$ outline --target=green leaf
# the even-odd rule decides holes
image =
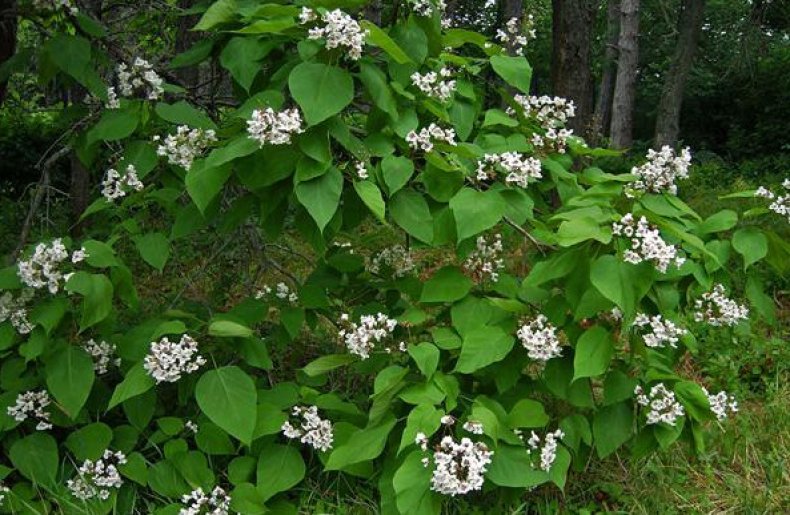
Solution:
[[[364,203],[379,220],[385,221],[385,204],[381,194],[381,192],[374,182],[368,180],[354,181],[354,187],[357,193]]]
[[[588,217],[581,217],[561,222],[557,234],[557,242],[560,246],[567,247],[575,245],[583,241],[593,239],[605,244],[609,243],[612,238],[611,228],[605,226],[601,226],[595,219]]]
[[[167,237],[160,232],[152,232],[134,238],[135,245],[143,260],[156,269],[162,272],[170,254],[170,243]]]
[[[295,189],[296,197],[305,208],[316,223],[322,232],[333,217],[339,206],[343,185],[342,173],[332,166],[326,173],[319,177],[298,184]]]
[[[309,125],[315,125],[340,112],[352,101],[354,94],[353,79],[347,71],[337,67],[319,63],[309,63],[305,62],[296,66],[289,75],[289,89],[294,99],[302,109],[306,120]]]
[[[85,351],[72,345],[66,345],[54,353],[46,362],[46,381],[49,390],[66,413],[74,420],[86,401],[90,393],[94,380],[93,360]]]
[[[209,335],[219,337],[239,337],[246,338],[254,335],[254,331],[246,326],[236,322],[228,320],[216,320],[211,322],[208,329]]]
[[[216,129],[216,124],[205,114],[191,105],[187,102],[182,100],[172,104],[161,102],[157,103],[155,110],[156,114],[162,119],[168,122],[179,125],[187,125],[193,128],[212,129]]]
[[[495,450],[486,478],[496,485],[515,488],[532,488],[549,481],[549,474],[533,466],[530,456],[523,446],[499,445]]]
[[[574,356],[574,381],[580,378],[589,377],[593,377],[604,373],[608,368],[614,353],[614,344],[608,331],[603,326],[596,326],[585,331],[579,339],[576,345]]]
[[[221,428],[247,445],[251,443],[256,423],[257,405],[257,395],[254,382],[243,370],[234,366],[227,366],[205,372],[198,381],[195,390],[195,397],[201,410],[213,422]]]
[[[185,181],[187,191],[201,213],[204,213],[211,202],[219,193],[230,176],[232,169],[228,166],[209,167],[205,162],[197,161],[193,165],[186,176]]]
[[[237,6],[235,0],[218,0],[211,5],[206,11],[196,25],[192,30],[199,31],[207,31],[218,25],[232,21],[236,18]]]
[[[59,462],[58,449],[55,439],[47,433],[37,432],[14,442],[10,449],[9,454],[11,462],[20,473],[35,484],[48,488],[55,488]]]
[[[118,266],[121,264],[116,257],[114,251],[111,246],[103,242],[95,240],[88,240],[83,242],[82,247],[86,250],[87,254],[85,261],[91,266],[100,268]]]
[[[375,24],[364,19],[360,24],[364,30],[368,31],[366,42],[380,48],[390,56],[393,60],[399,64],[407,64],[413,62],[400,46],[385,32]]]
[[[626,263],[614,255],[605,255],[600,257],[591,265],[590,280],[602,295],[613,302],[622,309],[626,317],[632,316],[639,300],[650,285],[651,277],[640,272],[639,267]]]
[[[435,433],[441,424],[441,419],[445,414],[443,410],[440,410],[429,404],[420,404],[411,410],[407,418],[406,426],[403,431],[398,452],[411,445],[415,444],[415,440],[417,433],[421,432],[429,437]]]
[[[113,437],[113,430],[107,425],[100,422],[96,422],[85,426],[77,430],[70,433],[66,439],[65,444],[74,456],[76,460],[81,461],[88,459],[93,460],[100,458],[105,450],[109,447]]]
[[[302,369],[304,373],[311,377],[319,376],[337,368],[341,367],[356,361],[355,356],[350,354],[332,354],[320,357],[314,360]]]
[[[529,93],[530,89],[532,70],[525,57],[521,56],[509,56],[501,54],[491,56],[490,61],[492,67],[497,74],[509,84],[517,88],[524,93]]]
[[[375,65],[364,61],[360,62],[360,72],[359,77],[369,94],[375,105],[380,109],[388,114],[394,119],[398,118],[397,104],[384,72]]]
[[[87,132],[86,139],[89,146],[98,141],[115,141],[123,139],[133,134],[137,127],[139,121],[137,113],[134,111],[118,109],[104,111],[99,121]]]
[[[528,427],[532,428],[543,427],[548,423],[549,419],[542,404],[540,402],[530,399],[520,399],[513,407],[508,415],[507,421],[510,428],[516,428]]]
[[[424,303],[449,302],[454,302],[461,299],[467,295],[473,285],[472,280],[465,276],[459,268],[454,266],[447,266],[437,271],[424,285],[420,301]]]
[[[497,326],[485,326],[468,331],[464,336],[460,355],[455,370],[462,373],[472,373],[486,366],[504,359],[514,346],[514,337]]]
[[[506,206],[501,196],[495,191],[489,190],[485,192],[481,192],[464,187],[450,200],[449,204],[455,218],[458,237],[459,242],[478,234],[492,227],[498,223],[504,214]]]
[[[630,403],[626,402],[623,402],[604,407],[595,413],[593,421],[593,433],[595,445],[599,458],[604,458],[612,453],[624,443],[630,439],[633,433],[633,411]]]
[[[155,381],[146,371],[141,362],[129,369],[122,382],[117,385],[108,404],[108,410],[129,399],[145,393],[155,385]]]
[[[274,42],[270,40],[266,41],[251,37],[234,37],[227,42],[220,55],[220,64],[229,71],[238,84],[242,86],[245,91],[249,92],[255,78],[262,69],[260,62],[274,47]]]
[[[745,227],[737,231],[733,234],[732,245],[735,250],[743,256],[744,262],[744,269],[746,269],[752,264],[764,258],[768,252],[768,242],[764,233],[759,229],[755,227]]]
[[[706,234],[720,232],[728,230],[734,227],[738,221],[738,217],[737,213],[731,210],[722,210],[712,215],[699,224],[698,229],[701,233]]]
[[[395,473],[393,479],[393,485],[396,496],[396,503],[399,513],[412,515],[439,515],[441,508],[441,498],[430,490],[431,476],[431,469],[422,465],[423,452],[415,451],[408,455]]]
[[[112,309],[113,286],[109,279],[104,275],[96,274],[90,274],[86,272],[80,271],[75,273],[67,282],[65,287],[66,291],[80,293],[83,297],[82,310],[82,314],[80,322],[80,332],[104,320],[110,313]]]
[[[410,345],[408,348],[408,352],[417,365],[422,374],[427,378],[430,378],[436,370],[439,362],[440,352],[438,348],[430,343],[424,342],[417,345]]]
[[[344,443],[333,450],[326,463],[325,470],[339,470],[350,465],[374,459],[380,455],[384,449],[388,436],[396,423],[396,419],[390,415],[377,424],[358,430]]]
[[[408,157],[391,155],[384,158],[381,163],[383,179],[389,191],[389,196],[393,195],[407,184],[411,178],[414,172],[414,164]]]
[[[272,444],[262,449],[257,466],[257,490],[262,496],[264,501],[281,492],[287,491],[299,483],[304,478],[306,467],[297,447]]]
[[[409,189],[400,191],[391,198],[390,207],[390,212],[394,221],[410,235],[426,243],[431,243],[434,237],[433,224],[433,220],[427,203],[425,199],[421,194]]]

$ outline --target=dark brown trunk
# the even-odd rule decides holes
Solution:
[[[696,53],[699,35],[704,17],[705,0],[682,0],[678,23],[678,40],[675,52],[670,67],[667,72],[657,113],[655,136],[655,144],[657,148],[666,145],[674,146],[677,142],[679,135],[679,126],[682,103],[685,86]]]
[[[17,17],[11,14],[16,6],[15,0],[0,0],[0,66],[15,54],[16,47],[17,21]],[[3,104],[7,90],[7,81],[0,81],[0,107]]]
[[[620,9],[620,0],[609,0],[607,6],[607,23],[604,55],[602,67],[602,76],[594,115],[592,132],[590,136],[590,143],[594,146],[598,145],[602,137],[608,136],[611,122],[611,113],[616,74],[616,61],[618,53],[617,45],[619,37]]]
[[[365,7],[364,11],[365,19],[377,25],[381,25],[382,4],[382,0],[373,0]]]
[[[611,135],[612,147],[618,149],[629,148],[633,142],[633,122],[636,82],[638,67],[639,0],[622,0],[621,6],[620,35],[618,43],[619,55],[617,62],[617,71],[612,110]]]
[[[592,117],[594,91],[591,70],[591,43],[597,0],[552,0],[553,12],[553,20],[552,37],[553,41],[552,56],[552,83],[554,95],[572,99],[576,106],[576,116],[570,121],[569,125],[577,135],[585,136],[590,132]]]

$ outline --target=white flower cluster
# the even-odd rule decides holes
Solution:
[[[501,234],[495,234],[492,243],[488,241],[485,236],[478,236],[476,243],[476,247],[465,260],[463,265],[466,272],[471,275],[476,282],[482,282],[486,280],[497,282],[499,278],[499,271],[504,268],[504,262],[501,256],[503,249]]]
[[[462,425],[463,429],[471,433],[475,434],[480,435],[484,433],[484,427],[482,423],[478,421],[474,420],[468,420]]]
[[[75,15],[79,13],[78,9],[71,0],[33,0],[32,3],[33,7],[37,10],[45,12],[56,12],[61,11],[66,12],[72,15]]]
[[[315,449],[322,451],[326,451],[332,448],[333,440],[333,425],[329,420],[321,418],[318,414],[318,410],[316,406],[303,407],[301,406],[295,406],[292,411],[292,416],[299,419],[295,426],[290,421],[286,421],[281,425],[281,430],[286,437],[290,439],[299,439],[301,442],[309,445]]]
[[[106,172],[105,177],[102,182],[102,194],[109,203],[119,198],[126,196],[129,191],[141,191],[144,187],[143,183],[139,180],[135,166],[130,164],[123,175],[116,170],[111,168]]]
[[[420,16],[425,17],[431,17],[435,11],[441,14],[445,12],[447,6],[444,0],[414,0],[412,7],[413,11]]]
[[[288,285],[283,282],[277,282],[274,293],[276,298],[287,302],[291,304],[296,304],[298,301],[298,294],[290,289]],[[262,299],[265,297],[270,296],[273,292],[272,288],[265,284],[262,289],[256,292],[255,297],[257,299]]]
[[[5,495],[10,492],[10,489],[4,484],[0,480],[0,505],[1,507],[5,499]]]
[[[536,38],[536,33],[534,17],[530,14],[523,23],[516,17],[510,18],[505,25],[505,30],[497,29],[496,34],[496,39],[504,45],[512,50],[515,55],[522,56],[529,41]]]
[[[738,324],[742,320],[747,320],[749,313],[749,309],[744,305],[740,305],[735,301],[727,297],[725,287],[721,284],[716,284],[712,291],[704,293],[701,299],[695,300],[695,308],[694,319],[698,322],[705,322],[715,327],[724,326],[733,326]]]
[[[258,141],[261,147],[266,144],[279,145],[290,144],[292,140],[292,135],[303,133],[301,113],[295,108],[277,112],[268,107],[263,110],[254,110],[251,119],[247,121],[247,131],[250,138]]]
[[[95,498],[102,500],[109,499],[111,492],[111,488],[119,489],[123,482],[117,467],[127,462],[126,456],[121,452],[116,452],[105,450],[102,457],[96,461],[86,460],[78,470],[78,479],[68,480],[67,485],[72,495],[82,500],[87,500]]]
[[[725,391],[721,391],[717,394],[713,395],[704,387],[701,387],[708,398],[711,410],[719,421],[725,421],[728,417],[728,411],[734,414],[738,412],[738,403],[734,396],[730,395]]]
[[[147,61],[137,56],[131,65],[124,63],[119,63],[117,67],[118,91],[113,87],[108,88],[108,108],[118,108],[118,92],[124,97],[142,96],[150,100],[158,100],[164,95],[163,81],[161,77],[154,71],[152,65]]]
[[[530,358],[537,361],[546,362],[551,359],[562,355],[562,350],[559,339],[556,333],[557,328],[548,322],[547,316],[540,314],[533,320],[526,324],[522,325],[517,332],[517,336],[526,350]]]
[[[373,274],[379,274],[383,266],[389,269],[395,277],[402,277],[408,274],[415,269],[416,265],[409,251],[400,244],[397,244],[386,248],[373,257],[366,260],[366,270]]]
[[[612,231],[613,235],[629,237],[631,241],[631,249],[624,251],[623,258],[627,263],[637,264],[643,261],[652,261],[656,269],[661,273],[665,273],[672,262],[679,268],[686,259],[678,255],[678,249],[673,245],[667,244],[662,238],[658,229],[650,225],[644,215],[637,222],[631,212],[622,217],[620,221],[612,223]]]
[[[432,454],[434,468],[431,479],[431,489],[441,494],[453,496],[466,494],[483,488],[484,476],[493,454],[484,442],[474,442],[465,436],[458,443],[450,436],[444,436]],[[422,461],[427,467],[431,461],[426,459]]]
[[[651,348],[663,348],[667,345],[673,348],[677,348],[677,343],[680,337],[687,333],[685,329],[677,326],[676,324],[669,320],[664,319],[661,315],[656,315],[651,317],[643,313],[638,313],[634,319],[633,326],[641,328],[649,326],[651,331],[642,335],[645,345]]]
[[[23,422],[30,417],[38,420],[36,430],[43,431],[53,428],[50,422],[50,413],[45,409],[51,402],[49,395],[44,389],[39,391],[27,391],[18,395],[14,406],[7,407],[7,414],[18,422]]]
[[[359,23],[352,17],[339,9],[322,13],[321,17],[324,27],[311,27],[308,32],[308,40],[324,39],[326,49],[345,47],[349,59],[356,60],[361,58],[363,49],[368,31],[362,29]],[[300,16],[300,22],[304,24],[316,21],[318,16],[311,8],[303,7]]]
[[[10,291],[6,291],[0,298],[0,324],[8,320],[17,332],[22,335],[30,333],[34,327],[28,319],[28,311],[26,306],[32,299],[35,293],[33,289],[25,288],[15,297]]]
[[[176,134],[171,134],[167,135],[157,149],[157,155],[167,157],[169,163],[180,166],[189,171],[194,160],[201,155],[210,144],[217,141],[215,131],[211,129],[206,130],[199,128],[192,129],[186,125],[182,125],[177,128]],[[160,142],[161,137],[157,135],[153,139]]]
[[[523,188],[527,187],[530,179],[538,179],[542,178],[541,166],[541,161],[533,157],[526,157],[522,154],[517,152],[506,152],[495,154],[485,154],[482,160],[478,161],[476,175],[476,181],[484,181],[493,180],[498,174],[498,168],[507,173],[504,181],[509,185],[514,185]]]
[[[183,375],[194,372],[206,363],[205,358],[198,354],[198,344],[190,335],[184,334],[178,342],[171,342],[166,336],[157,342],[152,342],[149,352],[144,359],[144,368],[157,383],[178,381]]]
[[[437,99],[441,102],[445,102],[451,99],[456,89],[456,81],[451,79],[453,72],[451,68],[447,67],[442,67],[438,73],[432,71],[425,74],[414,72],[411,76],[412,84],[418,88],[423,93],[429,97]]]
[[[230,509],[231,497],[221,487],[217,486],[212,491],[210,495],[205,494],[202,488],[198,487],[189,494],[183,495],[181,500],[184,507],[180,509],[179,515],[228,515]]]
[[[575,105],[573,101],[560,97],[515,95],[514,99],[520,106],[525,117],[536,119],[545,131],[543,135],[535,133],[531,141],[534,146],[539,148],[546,147],[555,149],[558,153],[564,153],[567,146],[567,141],[572,135],[572,130],[562,128],[567,121],[575,115]],[[515,114],[512,109],[508,107],[508,114]]]
[[[775,213],[786,217],[789,224],[790,222],[790,178],[783,180],[782,186],[785,191],[785,195],[778,195],[764,187],[759,187],[755,193],[755,196],[773,200],[767,208]]]
[[[103,341],[97,342],[91,338],[83,345],[83,349],[91,356],[94,362],[94,370],[98,375],[102,375],[108,372],[110,364],[119,367],[122,361],[115,355],[116,351],[116,345]]]
[[[30,288],[39,289],[47,287],[50,293],[55,294],[59,291],[62,282],[68,281],[72,273],[61,273],[61,265],[71,257],[71,262],[75,264],[87,257],[85,250],[81,248],[70,255],[59,237],[48,244],[40,243],[35,247],[34,252],[27,260],[19,260],[17,267],[17,273],[22,282]]]
[[[530,438],[526,441],[527,447],[527,454],[531,455],[533,451],[540,449],[540,469],[548,473],[556,459],[556,455],[559,441],[565,436],[562,430],[558,429],[556,431],[547,433],[543,440],[543,444],[541,447],[541,438],[532,430]],[[513,431],[523,442],[523,435],[521,431],[517,429]]]
[[[679,155],[669,146],[665,145],[658,151],[652,149],[648,151],[646,163],[637,167],[633,167],[631,173],[638,178],[631,186],[631,190],[626,190],[626,195],[630,197],[634,196],[634,191],[654,193],[659,193],[666,191],[674,195],[677,194],[677,186],[675,182],[680,179],[684,179],[688,177],[691,160],[690,148],[684,148]]]
[[[198,424],[193,421],[189,420],[188,419],[185,423],[185,428],[194,434],[198,434],[199,428]]]
[[[359,161],[355,164],[356,174],[359,180],[365,180],[369,178],[369,174],[366,163]]]
[[[397,325],[397,321],[388,317],[381,312],[374,315],[362,315],[359,324],[350,321],[348,313],[341,315],[339,337],[344,343],[350,353],[360,356],[363,360],[369,358],[371,351],[379,344],[387,340],[394,331]],[[400,351],[405,349],[405,345],[402,341],[399,346]],[[389,353],[393,350],[388,346],[383,349]]]
[[[640,385],[636,386],[634,392],[637,402],[641,406],[651,408],[647,415],[647,424],[652,424],[665,423],[672,426],[676,426],[676,421],[679,417],[683,417],[685,413],[683,406],[676,400],[674,392],[668,390],[663,383],[658,383],[650,389],[649,395],[646,395]]]
[[[456,134],[453,128],[444,129],[432,122],[427,128],[423,128],[418,132],[413,130],[408,133],[405,138],[410,147],[415,150],[421,150],[428,152],[433,150],[435,142],[439,141],[454,146],[456,145],[455,138]]]

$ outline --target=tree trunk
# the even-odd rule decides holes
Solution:
[[[0,0],[0,66],[15,54],[16,46],[17,22],[17,16],[10,14],[16,7],[16,0]],[[0,106],[2,106],[6,95],[7,87],[7,80],[0,80]]]
[[[591,43],[597,0],[552,0],[553,12],[552,43],[552,83],[554,95],[572,99],[576,106],[576,116],[570,120],[569,126],[580,136],[586,136],[590,131],[591,125],[594,91],[591,70]]]
[[[201,36],[199,32],[189,30],[195,26],[199,18],[199,15],[179,16],[177,23],[175,39],[175,53],[177,54],[187,50],[200,40]],[[184,86],[189,89],[196,87],[199,83],[201,74],[198,66],[188,66],[175,70],[175,74]],[[192,5],[194,0],[178,0],[178,7],[181,9],[189,9]]]
[[[655,144],[657,148],[666,145],[674,146],[677,142],[679,134],[679,126],[682,103],[685,85],[695,57],[699,35],[704,17],[705,0],[682,0],[678,23],[678,40],[675,52],[665,80],[657,114],[655,134]]]
[[[611,133],[612,147],[617,149],[628,148],[633,144],[633,121],[635,98],[636,80],[638,68],[639,0],[622,0],[621,6],[620,35],[618,43],[619,53],[617,64],[617,71],[612,110]]]
[[[382,0],[372,0],[364,9],[364,13],[365,19],[375,24],[376,25],[381,26],[382,16]]]
[[[593,119],[593,125],[590,140],[590,145],[597,146],[601,138],[608,135],[611,122],[611,113],[616,74],[616,61],[618,53],[618,43],[620,27],[620,0],[609,0],[607,6],[607,23],[604,56],[602,67],[602,77]]]

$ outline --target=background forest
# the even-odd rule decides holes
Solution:
[[[643,162],[648,148],[692,148],[691,176],[679,185],[683,200],[704,219],[734,205],[728,194],[765,187],[778,192],[790,174],[790,3],[777,0],[447,0],[445,11],[454,28],[471,29],[495,39],[513,17],[534,37],[523,51],[532,68],[528,93],[573,99],[577,112],[567,125],[591,146],[617,151],[600,153],[595,164],[611,174],[626,173]],[[457,499],[443,510],[448,513],[785,513],[790,511],[788,347],[788,265],[772,254],[748,268],[733,258],[727,266],[735,291],[762,284],[771,312],[747,331],[696,333],[699,350],[694,359],[682,354],[677,365],[683,376],[725,389],[740,400],[740,412],[725,424],[713,424],[714,439],[702,452],[692,453],[684,442],[646,457],[624,450],[571,467],[564,492],[550,484],[538,486],[526,500],[517,496],[496,497],[497,508]],[[103,157],[122,154],[112,143],[92,154],[70,141],[92,124],[90,90],[70,72],[41,57],[59,34],[83,35],[99,28],[70,21],[58,10],[73,3],[63,0],[50,10],[42,0],[1,0],[0,5],[0,257],[10,266],[29,244],[63,235],[81,239],[102,224],[85,214],[98,195],[105,168],[96,164]],[[177,307],[234,306],[251,292],[284,279],[304,279],[317,257],[316,245],[298,236],[292,218],[285,218],[284,243],[273,250],[250,231],[245,216],[229,209],[213,223],[198,227],[181,217],[175,222],[186,237],[174,237],[164,263],[154,269],[144,251],[129,264],[147,316]],[[217,33],[193,29],[212,3],[189,0],[78,0],[72,5],[103,24],[102,45],[106,55],[119,62],[146,55],[176,94],[187,91],[191,102],[213,119],[243,106],[246,93],[263,80],[227,54],[212,49]],[[300,513],[376,513],[380,504],[375,486],[341,475],[310,476],[288,492],[290,502]],[[299,370],[323,352],[318,333],[269,349],[267,376],[272,383],[291,380],[282,370]],[[375,0],[352,2],[361,18],[383,27],[393,25],[414,2]],[[399,240],[397,235],[363,223],[353,247],[363,255]],[[357,390],[359,376],[340,374],[327,382],[304,380],[312,388]],[[777,246],[788,245],[787,217],[773,216],[755,223],[779,235]],[[156,228],[170,228],[167,208],[146,213],[146,222]],[[17,507],[20,513],[70,512],[60,504]],[[146,436],[150,449],[165,441],[167,420]],[[518,269],[524,252],[512,246],[503,260]],[[154,496],[137,513],[150,513],[165,502]],[[15,372],[1,365],[0,386],[5,390]],[[491,70],[476,78],[489,86],[498,80]],[[428,248],[423,254],[438,267],[444,260]],[[757,209],[761,201],[746,198],[747,209]],[[488,107],[499,107],[498,100],[485,99]]]

